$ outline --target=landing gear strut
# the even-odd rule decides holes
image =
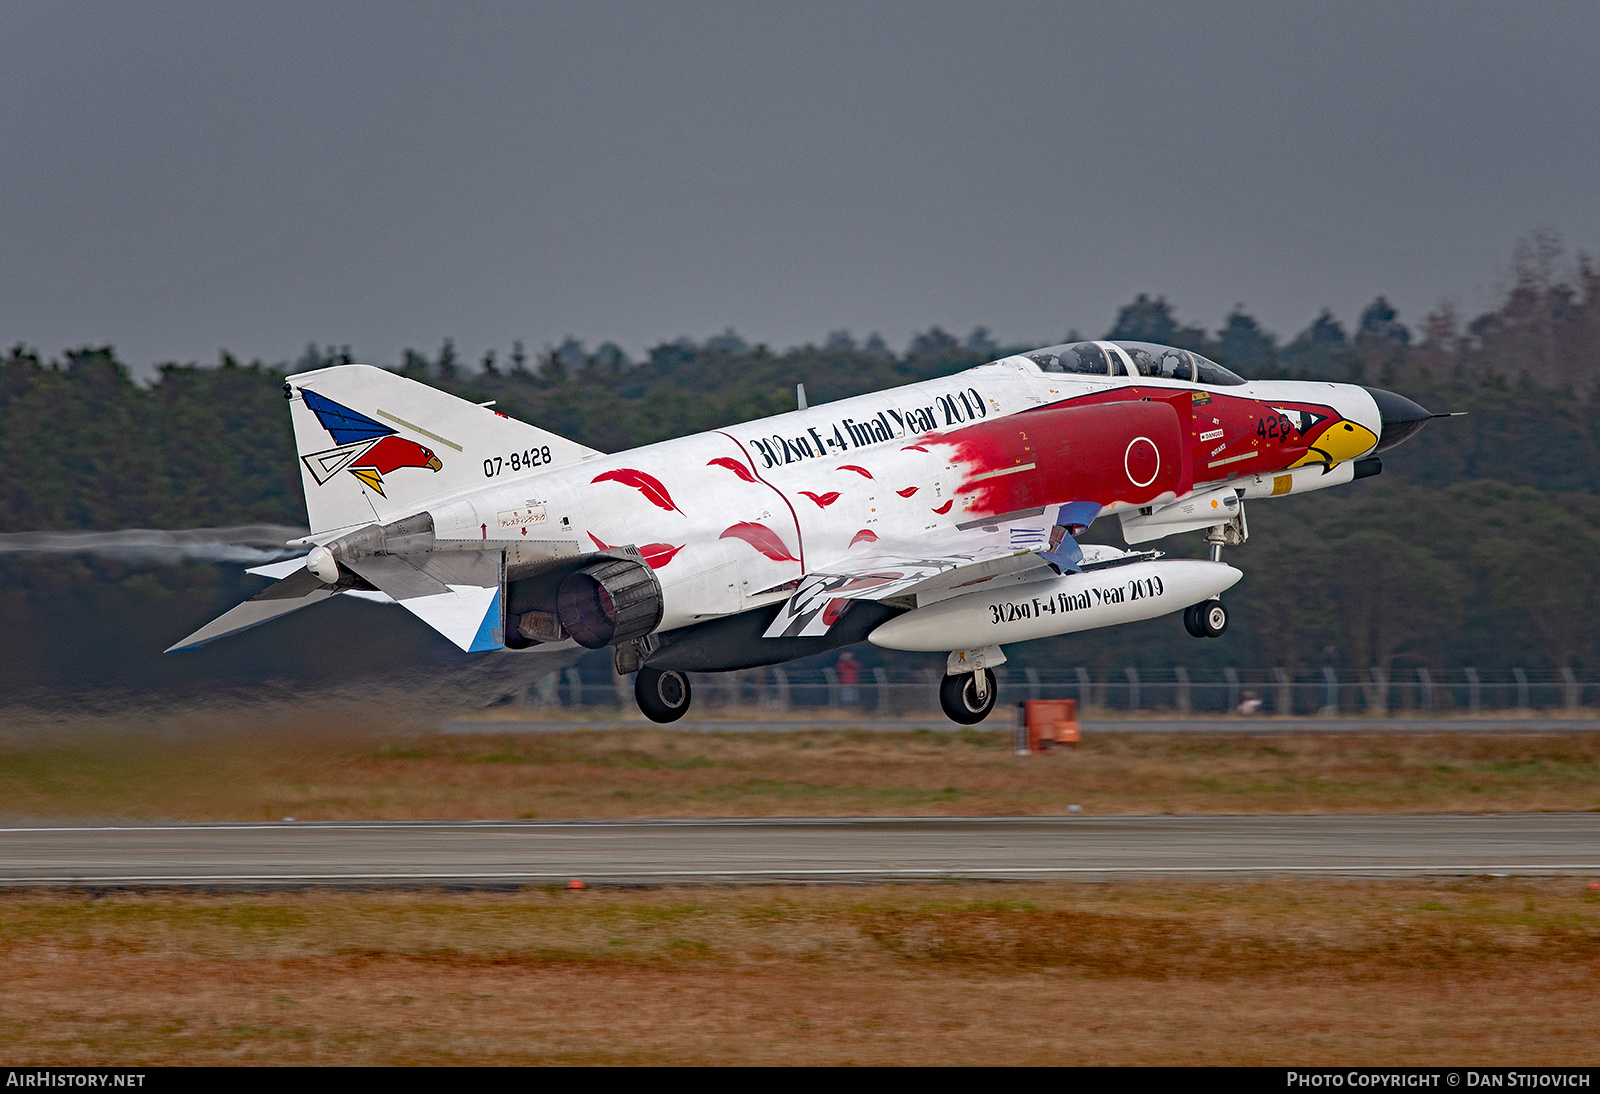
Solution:
[[[1238,546],[1247,542],[1249,535],[1243,500],[1238,505],[1236,514],[1227,523],[1209,527],[1206,539],[1209,561],[1220,562],[1223,546]]]
[[[636,701],[647,718],[658,723],[669,723],[677,720],[687,713],[691,703],[691,691],[688,678],[684,673],[674,670],[663,670],[642,667],[638,670],[635,680]]]
[[[1214,599],[1187,608],[1184,613],[1184,626],[1191,635],[1198,638],[1218,638],[1225,632],[1228,624],[1228,611],[1220,600]],[[1209,527],[1206,540],[1209,562],[1221,563],[1223,546],[1238,546],[1248,541],[1248,531],[1243,502],[1239,502],[1237,514],[1229,522]]]
[[[985,667],[975,672],[944,676],[940,689],[940,700],[942,708],[951,721],[964,725],[976,724],[988,716],[995,704],[997,693],[997,683],[994,674]]]

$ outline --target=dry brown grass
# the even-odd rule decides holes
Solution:
[[[892,733],[844,729],[791,733],[696,733],[649,728],[528,734],[442,735],[405,719],[406,710],[352,706],[308,711],[288,704],[276,710],[158,713],[17,727],[0,715],[0,811],[11,818],[100,818],[200,820],[629,817],[1062,814],[1073,803],[1092,813],[1295,813],[1585,811],[1600,808],[1600,734],[1288,734],[1267,736],[1089,734],[1081,750],[1023,759],[1012,755],[1007,729]]]
[[[1593,984],[1600,969],[1600,897],[1574,879],[1453,881],[930,885],[835,888],[363,893],[313,891],[249,895],[117,894],[105,897],[0,893],[0,1054],[15,1064],[305,1063],[636,1063],[1587,1064],[1600,1048]]]

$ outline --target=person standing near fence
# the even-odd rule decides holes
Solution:
[[[840,703],[844,706],[855,706],[858,700],[858,686],[860,678],[860,664],[852,653],[847,651],[841,654],[835,666],[835,670],[840,686]]]

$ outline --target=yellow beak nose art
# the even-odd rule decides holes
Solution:
[[[1293,467],[1322,463],[1332,466],[1360,455],[1375,447],[1378,442],[1378,436],[1366,427],[1346,421],[1336,424],[1324,432],[1302,458],[1294,463]]]

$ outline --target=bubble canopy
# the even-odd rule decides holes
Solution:
[[[1045,372],[1097,375],[1153,377],[1219,386],[1240,386],[1247,381],[1205,357],[1186,350],[1149,343],[1128,341],[1110,342],[1089,341],[1058,345],[1023,354]]]

